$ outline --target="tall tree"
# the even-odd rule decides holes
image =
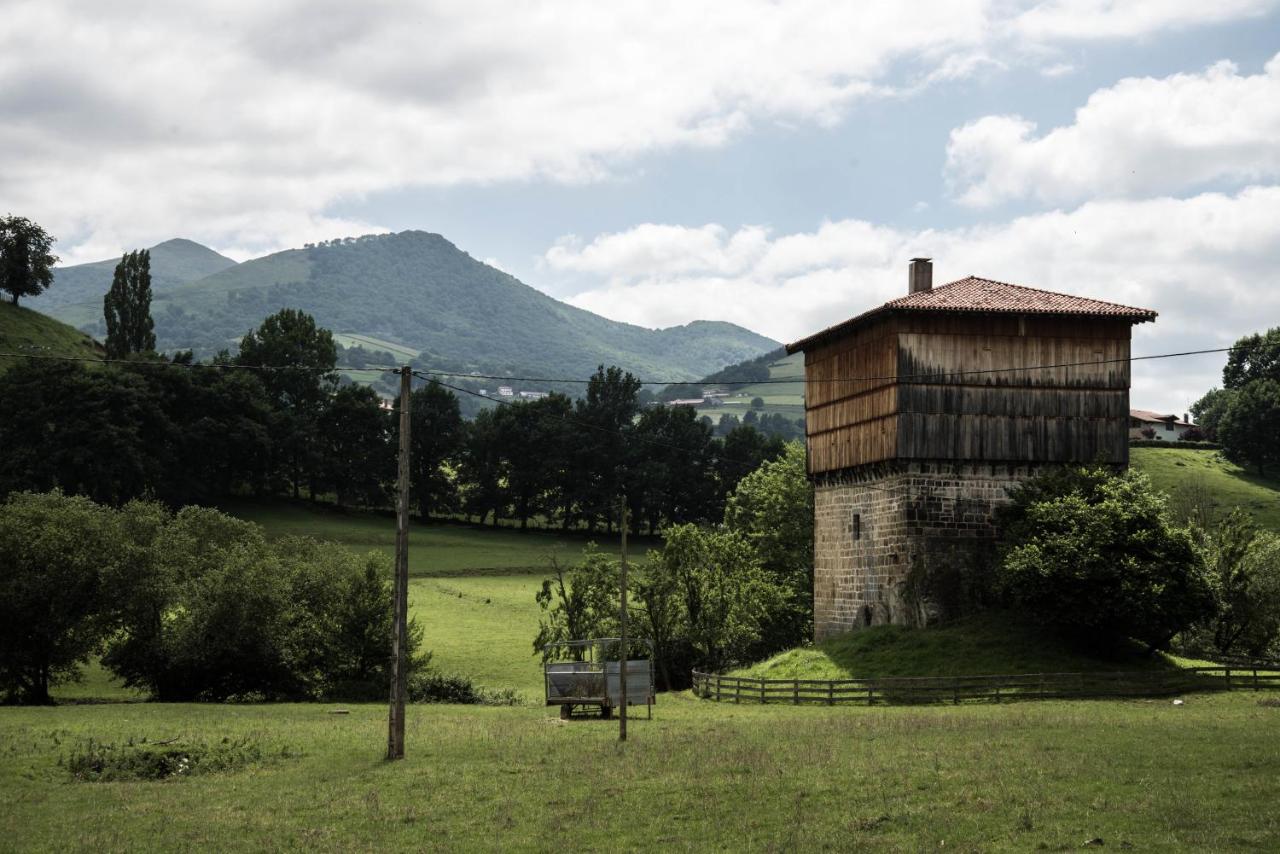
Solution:
[[[477,515],[482,525],[489,513],[493,513],[495,526],[497,525],[506,502],[503,487],[506,473],[505,456],[502,449],[502,424],[498,411],[491,409],[483,410],[467,425],[463,450],[459,463],[460,480],[466,485],[463,506],[467,515]]]
[[[53,280],[52,267],[60,260],[50,252],[55,239],[37,224],[24,217],[10,215],[0,218],[0,289],[10,294],[12,304],[17,305],[20,296],[36,296],[49,287]]]
[[[461,450],[464,434],[464,426],[457,397],[449,390],[433,382],[413,391],[410,398],[411,486],[411,499],[424,519],[429,519],[433,513],[452,511],[456,503],[456,485],[446,471],[446,464],[456,458]],[[397,431],[399,422],[396,417],[395,422]]]
[[[41,494],[21,493],[0,506],[0,632],[0,699],[24,703],[50,703],[49,687],[77,675],[79,664],[87,661],[110,630],[104,611],[109,592],[103,584],[104,576],[119,558],[118,537],[112,512],[83,498],[53,493]]]
[[[1238,463],[1255,466],[1262,477],[1280,468],[1280,381],[1269,379],[1256,379],[1248,382],[1236,392],[1218,426],[1217,433],[1227,457]]]
[[[352,385],[340,389],[329,399],[320,417],[319,439],[323,455],[324,481],[335,492],[338,505],[345,506],[353,502],[368,506],[381,504],[385,498],[384,485],[394,477],[394,454],[390,445],[391,427],[389,416],[382,408],[379,395],[367,386]]]
[[[626,436],[638,411],[637,398],[641,385],[639,380],[616,366],[606,368],[602,364],[588,382],[586,398],[578,400],[575,419],[586,428],[581,431],[578,473],[581,479],[580,506],[590,526],[594,527],[597,520],[603,518],[611,532],[615,503],[625,481]]]
[[[336,361],[337,351],[330,331],[317,326],[312,316],[297,309],[283,309],[264,320],[258,329],[249,333],[242,339],[237,364],[268,368],[261,372],[262,381],[277,413],[273,436],[276,453],[276,468],[291,483],[294,496],[298,497],[302,483],[308,482],[315,497],[320,462],[316,441],[317,421],[326,401],[337,387]]]
[[[150,253],[145,249],[126,253],[116,267],[110,289],[104,297],[104,312],[107,334],[105,345],[108,359],[120,359],[132,354],[154,352],[156,344],[153,319],[150,312],[151,296]]]
[[[1280,327],[1274,327],[1261,334],[1255,334],[1241,338],[1234,345],[1223,371],[1223,384],[1226,389],[1240,389],[1253,380],[1268,379],[1280,382]]]

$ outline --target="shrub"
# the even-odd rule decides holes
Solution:
[[[998,580],[1005,594],[1026,613],[1093,647],[1113,649],[1129,636],[1154,649],[1165,649],[1175,635],[1214,612],[1214,601],[1202,558],[1187,530],[1173,526],[1166,513],[1164,498],[1152,489],[1144,476],[1132,471],[1118,476],[1100,468],[1062,470],[1034,479],[1013,493],[1013,503],[1000,514],[1006,537]]]
[[[130,562],[114,582],[122,631],[110,642],[102,662],[130,686],[148,689],[155,698],[167,701],[248,699],[380,699],[387,694],[392,606],[387,558],[376,554],[355,557],[344,549],[303,538],[288,538],[268,544],[258,527],[206,508],[189,507],[160,524],[132,525],[131,550],[144,558]],[[412,623],[409,640],[410,669],[426,661],[415,653],[421,634]]]
[[[235,740],[224,738],[213,746],[201,741],[191,743],[132,741],[120,745],[87,739],[74,746],[65,761],[65,767],[75,780],[87,782],[153,781],[236,770],[266,761],[270,757],[256,738],[244,737]],[[286,759],[294,754],[287,748],[282,748],[276,755]]]
[[[411,702],[496,705],[518,705],[523,701],[514,689],[491,690],[476,686],[469,678],[462,676],[429,672],[422,669],[410,678],[408,688],[408,697]]]

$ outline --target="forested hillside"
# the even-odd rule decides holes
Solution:
[[[233,266],[180,288],[156,289],[152,307],[160,349],[194,348],[199,356],[233,347],[248,330],[282,307],[298,308],[314,316],[319,324],[336,332],[372,336],[425,352],[422,359],[447,370],[589,376],[599,364],[616,364],[640,375],[692,379],[776,347],[776,342],[729,323],[699,321],[684,326],[653,330],[610,320],[562,303],[502,272],[476,260],[439,235],[413,231],[398,234],[370,236],[280,252]]]
[[[53,285],[39,296],[25,301],[30,307],[77,327],[96,324],[102,321],[103,297],[110,288],[115,267],[120,259],[112,258],[90,263],[55,268]],[[154,294],[161,294],[233,266],[237,263],[202,245],[186,239],[170,239],[150,248],[151,286]]]

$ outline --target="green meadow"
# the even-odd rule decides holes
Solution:
[[[0,710],[0,839],[7,850],[392,850],[985,851],[1076,850],[1087,844],[1137,851],[1253,851],[1280,848],[1280,710],[1244,692],[1190,697],[1179,707],[1169,701],[1049,702],[960,707],[810,708],[715,705],[685,695],[660,697],[653,721],[632,719],[628,743],[616,743],[616,724],[595,719],[564,722],[540,707],[414,706],[408,711],[406,761],[385,763],[386,708],[378,704],[347,707],[347,715],[323,705],[189,705],[127,704]],[[96,742],[251,743],[261,760],[236,770],[147,782],[81,782],[66,767],[91,738]]]
[[[82,684],[63,687],[57,708],[0,708],[0,848],[7,850],[398,850],[981,851],[1073,850],[1084,846],[1143,851],[1248,851],[1280,848],[1280,705],[1275,694],[1243,692],[1153,700],[1048,702],[926,707],[807,707],[716,704],[684,694],[660,695],[653,720],[632,719],[628,743],[617,744],[615,723],[594,718],[565,721],[541,703],[541,673],[531,645],[540,612],[534,600],[548,553],[570,560],[582,552],[585,536],[444,524],[415,525],[411,536],[411,606],[437,667],[493,688],[516,687],[526,702],[514,707],[416,705],[408,713],[407,760],[385,763],[386,707],[382,704],[169,705],[141,702],[95,666]],[[1035,667],[1065,664],[1026,631],[975,624],[957,636],[870,633],[788,653],[756,667],[766,675],[891,671],[962,659],[980,671],[1006,665]],[[168,749],[248,745],[244,766],[149,781],[88,782],[70,769],[89,750],[150,750],[157,741]],[[393,518],[290,504],[245,503],[228,508],[265,526],[269,535],[308,534],[360,551],[393,548]]]

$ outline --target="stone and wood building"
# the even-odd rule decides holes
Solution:
[[[1131,326],[1156,319],[1155,311],[972,277],[933,288],[930,259],[911,260],[908,294],[787,346],[788,353],[805,352],[808,472],[815,485],[814,635],[819,639],[873,623],[919,622],[926,616],[906,592],[912,569],[940,549],[994,538],[993,512],[1014,486],[1051,465],[1098,462],[1124,467],[1128,461]]]

